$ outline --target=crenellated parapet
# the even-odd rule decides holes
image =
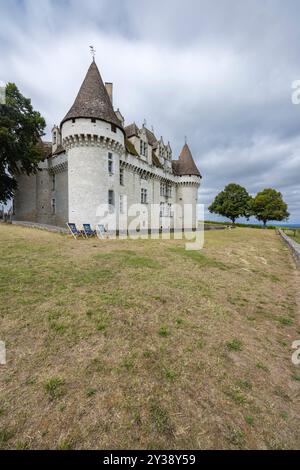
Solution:
[[[121,155],[125,152],[125,148],[123,144],[114,139],[110,137],[101,136],[94,134],[72,134],[74,135],[69,135],[63,138],[63,144],[66,150],[70,150],[71,148],[78,147],[98,147],[107,149],[117,153]]]
[[[55,174],[63,172],[68,170],[68,162],[66,161],[62,162],[55,163],[49,167],[49,173],[51,174]]]
[[[57,154],[48,159],[48,169],[50,174],[54,174],[63,172],[68,170],[68,158],[66,152],[62,152],[62,153]]]
[[[142,161],[142,160],[135,157],[128,153],[125,153],[121,155],[120,164],[121,166],[141,175],[142,177],[146,177],[150,179],[155,179],[183,186],[188,186],[199,187],[201,183],[201,178],[197,176],[193,175],[189,176],[179,176],[172,173],[167,172],[163,169],[154,166],[150,166],[147,162]]]
[[[186,186],[190,186],[199,187],[201,183],[201,178],[195,175],[186,176],[188,175],[184,176],[177,176],[177,185]]]

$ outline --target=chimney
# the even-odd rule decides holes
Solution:
[[[105,82],[105,86],[108,93],[109,97],[111,101],[112,104],[113,102],[113,83],[109,82]]]

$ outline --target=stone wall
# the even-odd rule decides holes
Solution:
[[[37,178],[35,174],[28,176],[25,174],[21,174],[16,177],[18,185],[18,189],[14,198],[14,218],[19,220],[30,221],[36,221],[37,213]]]
[[[38,229],[56,233],[69,234],[70,232],[68,229],[51,225],[34,222],[20,221],[14,220],[13,219],[12,224],[21,226],[25,227]]]
[[[128,208],[134,204],[141,204],[141,189],[145,189],[147,193],[147,201],[144,206],[150,215],[151,204],[176,204],[180,206],[191,203],[193,207],[193,216],[191,220],[191,228],[196,228],[196,209],[197,195],[201,180],[198,176],[179,176],[151,165],[145,160],[127,153],[124,146],[124,135],[118,127],[114,133],[110,124],[99,120],[94,123],[89,119],[77,118],[75,122],[67,121],[62,126],[62,141],[66,150],[42,162],[38,174],[31,177],[20,176],[20,188],[15,199],[15,219],[65,227],[66,222],[75,222],[80,228],[84,222],[94,226],[101,221],[96,209],[102,204],[108,204],[108,192],[113,190],[115,209],[120,222],[123,217],[119,212],[120,195],[126,196]],[[168,211],[154,224],[154,228],[181,228],[183,219],[180,208],[174,207],[172,217],[168,217]],[[166,196],[161,194],[160,189],[161,182],[168,183],[172,188],[171,195]],[[147,211],[142,210],[145,214],[140,215],[140,229],[150,227],[150,220],[145,220]],[[111,152],[113,159],[113,173],[108,173],[108,156]],[[120,185],[120,167],[124,172],[124,186]],[[128,221],[135,223],[138,214],[128,216]]]
[[[300,267],[300,244],[299,244],[286,235],[280,228],[278,231],[279,234],[285,242],[289,247],[290,248],[298,266]]]

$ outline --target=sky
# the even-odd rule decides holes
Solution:
[[[52,126],[60,122],[72,104],[91,61],[89,46],[93,45],[96,50],[96,61],[103,79],[114,83],[114,106],[120,108],[127,124],[134,121],[141,126],[145,118],[148,128],[153,127],[157,137],[163,136],[165,142],[170,141],[174,158],[178,157],[186,136],[190,148],[203,177],[198,200],[206,206],[206,218],[216,219],[207,213],[207,207],[226,184],[233,182],[244,185],[252,196],[264,188],[271,187],[281,191],[289,207],[291,223],[300,223],[300,105],[292,102],[292,83],[300,78],[300,2],[296,0],[150,0],[23,0],[0,0],[0,81],[16,83],[23,95],[31,98],[33,105],[47,120],[47,132],[45,139],[49,139]]]

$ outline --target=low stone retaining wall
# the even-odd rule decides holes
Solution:
[[[37,223],[36,222],[22,221],[13,220],[11,223],[15,225],[18,225],[26,227],[33,228],[50,231],[51,232],[61,233],[66,234],[70,233],[68,229],[66,228],[45,224]],[[204,230],[221,230],[235,228],[234,226],[223,225],[217,224],[206,224],[205,222],[204,226]],[[142,231],[140,232],[146,233],[150,233],[150,229],[149,231]],[[157,230],[157,233],[165,232],[163,231],[159,230]],[[182,232],[182,230],[174,230],[177,232]],[[156,233],[155,229],[152,233]],[[166,229],[165,231],[166,232],[170,231]],[[171,230],[171,233],[175,231]],[[191,231],[193,231],[192,228]]]
[[[213,224],[209,224],[205,223],[204,226],[204,230],[221,230],[234,228],[236,228],[228,225]]]
[[[12,224],[26,227],[33,228],[50,231],[50,232],[63,233],[65,234],[70,232],[68,230],[62,227],[55,226],[44,224],[37,223],[33,222],[19,221],[14,220],[13,219]]]
[[[278,232],[281,237],[289,247],[290,248],[298,266],[300,267],[300,244],[299,244],[286,235],[280,228],[278,231]]]

